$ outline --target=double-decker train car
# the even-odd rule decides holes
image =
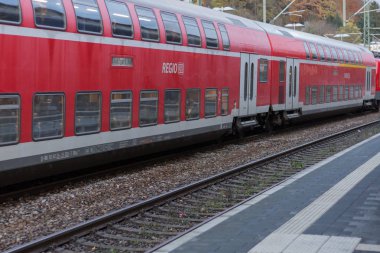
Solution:
[[[97,165],[220,137],[248,126],[282,124],[292,118],[361,108],[365,105],[375,105],[375,63],[372,53],[362,47],[270,25],[172,0],[151,1],[147,0],[0,0],[0,187],[16,183]]]

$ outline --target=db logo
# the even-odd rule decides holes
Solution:
[[[162,73],[165,74],[173,74],[184,75],[185,69],[185,64],[183,63],[163,63],[162,68]]]

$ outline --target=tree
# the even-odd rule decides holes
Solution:
[[[337,13],[333,16],[328,16],[326,20],[327,23],[332,25],[337,28],[343,26],[343,21],[341,17],[340,17],[338,13]]]
[[[305,27],[303,31],[305,32],[323,36],[327,34],[335,34],[337,27],[334,25],[326,21],[322,20],[311,20],[313,21],[308,21],[304,23]]]
[[[234,14],[238,15],[255,20],[262,21],[263,17],[263,0],[243,0],[245,1],[239,0],[212,0],[210,6],[211,7],[224,7],[229,6],[235,9]],[[267,14],[268,22],[278,14],[289,2],[289,0],[267,0]]]
[[[346,34],[350,35],[350,36],[346,38],[342,38],[343,41],[354,43],[362,43],[362,34],[360,30],[356,25],[354,22],[351,21],[347,23],[345,27],[340,27],[338,31],[339,34]]]

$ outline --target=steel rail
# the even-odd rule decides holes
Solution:
[[[135,215],[143,211],[149,210],[155,207],[188,194],[207,187],[232,176],[238,174],[251,167],[260,165],[270,161],[290,154],[323,142],[337,138],[348,133],[380,123],[380,119],[372,122],[368,123],[342,131],[330,135],[298,146],[263,158],[261,159],[252,161],[227,171],[173,190],[147,200],[112,212],[72,227],[32,241],[28,243],[18,246],[4,252],[7,253],[41,252],[52,246],[56,246],[67,242],[74,238],[85,235],[95,230],[106,227],[111,222],[116,222],[128,217]],[[256,195],[256,196],[262,194],[262,192]]]
[[[103,176],[125,170],[127,165],[130,171],[150,164],[151,163],[155,163],[176,157],[179,155],[191,154],[193,152],[199,152],[223,145],[227,145],[236,143],[240,143],[241,139],[232,138],[228,137],[220,143],[216,144],[212,141],[196,144],[189,146],[180,148],[176,150],[154,153],[147,158],[147,156],[133,158],[129,160],[115,162],[89,169],[89,168],[50,177],[37,180],[29,181],[15,185],[0,188],[0,202],[3,202],[9,199],[16,199],[25,195],[38,194],[45,191],[69,184],[74,184],[81,181]],[[243,141],[248,141],[256,136],[255,133],[260,133],[263,131],[257,128],[257,132],[251,133],[254,134],[244,137]],[[296,129],[309,126],[314,121],[309,121],[302,124],[297,124]],[[292,127],[287,127],[275,132],[277,133],[290,131],[294,131]]]

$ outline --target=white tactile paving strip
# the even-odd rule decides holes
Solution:
[[[327,242],[329,238],[325,236],[317,235],[299,235],[293,242],[289,247],[288,246],[284,252],[285,253],[286,253],[302,252],[312,253],[315,253]]]
[[[317,243],[323,241],[321,236],[315,235],[306,236],[301,234],[315,222],[341,199],[380,164],[380,153],[378,153],[364,164],[352,172],[309,205],[284,224],[252,249],[248,253],[300,253],[305,252],[328,253],[352,253],[360,243],[361,238],[335,237],[327,237],[326,241],[320,245]],[[309,249],[310,244],[315,248]],[[309,245],[305,242],[309,240]]]
[[[364,244],[359,244],[356,248],[356,250],[364,251],[373,252],[380,252],[380,245],[376,245]]]
[[[307,169],[293,176],[281,184],[258,196],[249,200],[235,208],[208,222],[170,243],[155,251],[155,253],[167,253],[175,250],[196,237],[209,230],[233,216],[259,202],[290,184],[329,163],[334,160],[374,139],[378,138],[380,134],[378,134],[339,153]],[[257,247],[254,247],[250,252],[270,253],[275,252],[283,252],[287,249],[286,253],[291,253],[287,248],[293,241],[301,244],[308,239],[317,240],[326,239],[325,243],[318,249],[317,253],[344,253],[353,252],[353,250],[360,250],[376,252],[380,252],[380,245],[373,245],[359,244],[360,238],[333,237],[316,235],[288,234],[277,234],[273,233],[256,246],[262,245],[265,240],[272,238],[275,242],[272,241],[273,251],[269,248],[265,249],[263,248],[258,251],[251,251]],[[356,247],[348,249],[344,248],[341,250],[339,244],[336,242],[344,242],[342,241],[352,242]],[[302,223],[299,227],[292,227],[300,232],[307,228],[302,228]],[[294,253],[309,253],[309,251],[294,251]],[[334,249],[338,251],[331,251],[335,244],[336,245]],[[301,236],[303,237],[296,241],[296,239]],[[314,217],[309,217],[309,223],[312,218]],[[342,189],[337,188],[338,192]],[[379,153],[376,157],[380,155]]]

